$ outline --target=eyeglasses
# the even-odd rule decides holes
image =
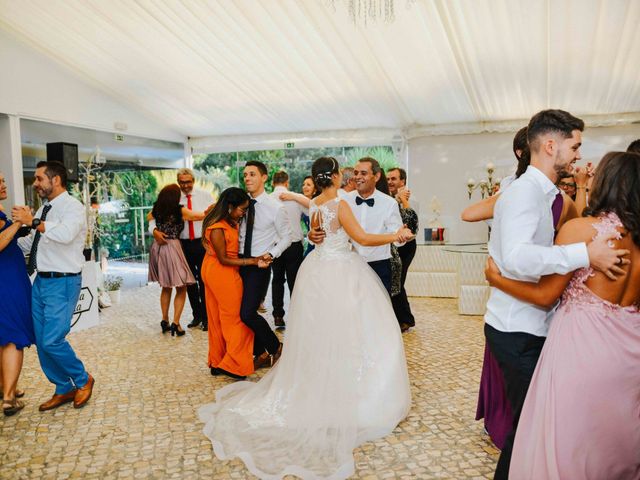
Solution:
[[[178,181],[178,184],[181,185],[187,185],[195,183],[192,181],[194,180],[190,180],[186,181]]]
[[[576,183],[559,182],[558,186],[562,188],[564,187],[568,188],[569,187],[576,188]]]

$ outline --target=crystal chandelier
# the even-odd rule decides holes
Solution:
[[[384,22],[388,24],[395,21],[395,13],[396,9],[395,0],[342,0],[346,5],[350,19],[355,26],[360,25],[367,26],[372,23]],[[336,10],[336,3],[340,0],[329,0],[329,3],[334,11]],[[406,0],[407,8],[418,0]]]

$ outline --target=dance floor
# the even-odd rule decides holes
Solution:
[[[50,412],[40,413],[36,407],[51,396],[53,389],[40,370],[35,348],[27,349],[20,387],[26,390],[26,408],[16,416],[0,418],[0,478],[31,479],[202,478],[219,480],[253,478],[238,459],[224,463],[213,456],[210,441],[201,434],[202,425],[195,414],[198,407],[213,400],[215,390],[232,380],[210,375],[206,363],[207,342],[205,331],[189,331],[184,337],[174,338],[160,333],[159,288],[155,285],[122,292],[122,304],[102,311],[100,327],[71,334],[69,338],[76,351],[96,380],[93,397],[85,408],[76,411],[70,403]],[[483,432],[482,422],[474,421],[484,342],[481,317],[458,316],[456,299],[415,298],[411,300],[418,326],[404,335],[413,399],[411,413],[390,436],[365,444],[354,451],[357,471],[353,478],[368,479],[492,478],[498,452]],[[191,318],[188,305],[181,321],[184,327]],[[262,369],[251,381],[263,374]]]

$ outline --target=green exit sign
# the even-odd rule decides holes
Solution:
[[[290,149],[294,148],[295,145],[294,142],[289,142],[285,143],[285,149]]]
[[[120,142],[124,142],[125,138],[124,139],[124,135],[120,134],[114,134],[114,140]]]

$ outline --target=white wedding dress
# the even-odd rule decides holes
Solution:
[[[295,475],[304,479],[344,479],[355,472],[352,450],[364,442],[390,434],[410,410],[411,396],[402,337],[388,294],[376,274],[357,253],[351,251],[349,239],[336,217],[340,200],[336,199],[317,207],[312,200],[310,214],[320,210],[326,238],[304,261],[298,273],[290,306],[282,356],[275,366],[257,383],[245,381],[228,385],[216,392],[216,402],[199,408],[199,416],[205,424],[204,433],[211,439],[215,454],[221,459],[239,457],[253,474],[263,479],[280,479],[286,475]]]

